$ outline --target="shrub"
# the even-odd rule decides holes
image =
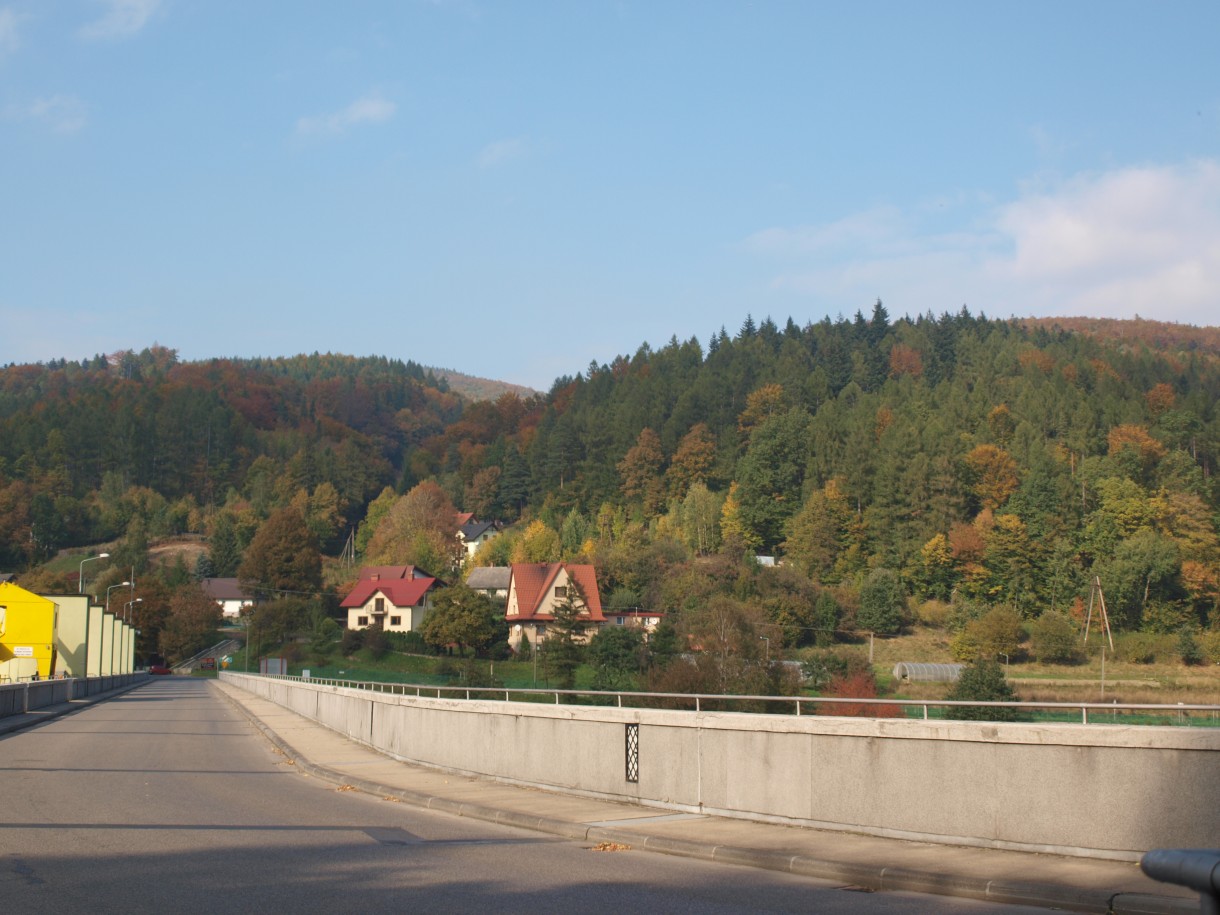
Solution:
[[[947,616],[947,624],[950,631],[958,632],[965,628],[970,622],[980,619],[988,610],[986,605],[964,598],[958,598],[951,603]]]
[[[1078,663],[1082,657],[1082,647],[1080,641],[1080,635],[1074,622],[1068,615],[1060,612],[1051,611],[1045,613],[1029,626],[1033,654],[1040,661],[1046,663]]]
[[[378,627],[374,627],[364,631],[363,646],[374,660],[382,658],[389,649],[389,641],[384,630]]]
[[[344,656],[350,656],[360,649],[364,643],[364,630],[344,629],[340,641],[340,649]]]
[[[1205,659],[1211,663],[1216,664],[1220,664],[1220,630],[1210,630],[1200,634],[1198,638],[1199,645]]]
[[[980,659],[962,669],[960,677],[946,698],[954,701],[1009,702],[1017,701],[1017,696],[1006,680],[1003,669],[996,661]],[[1016,709],[981,706],[950,707],[946,712],[947,717],[962,720],[1017,721]]]
[[[1136,664],[1151,664],[1155,662],[1163,640],[1154,634],[1141,632],[1127,633],[1119,642],[1117,654],[1125,661]]]
[[[977,658],[995,658],[1002,655],[1011,657],[1019,655],[1025,634],[1023,623],[1018,613],[1009,607],[995,607],[978,618],[970,621],[951,639],[950,648],[956,660],[971,661]]]
[[[877,683],[872,670],[857,670],[845,676],[835,677],[830,686],[830,695],[839,698],[863,698],[873,699],[878,697]],[[818,705],[818,714],[836,716],[898,718],[904,717],[900,706],[891,704],[859,703],[834,703]]]
[[[858,651],[842,651],[830,649],[814,649],[807,652],[802,663],[802,673],[809,686],[816,691],[820,691],[830,686],[835,679],[846,679],[857,673],[868,672],[871,676],[871,668],[865,655]]]
[[[420,633],[415,631],[406,632],[386,632],[385,636],[390,649],[399,652],[411,654],[428,654],[432,653]]]
[[[920,623],[930,628],[942,629],[947,627],[952,609],[951,605],[943,601],[933,599],[925,601],[918,606],[916,615]]]
[[[1185,664],[1189,666],[1200,664],[1203,660],[1203,653],[1197,641],[1192,627],[1186,626],[1180,630],[1176,648],[1179,659]]]

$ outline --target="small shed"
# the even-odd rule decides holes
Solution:
[[[957,682],[964,664],[899,662],[893,669],[894,678],[911,682]]]

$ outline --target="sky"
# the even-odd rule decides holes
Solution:
[[[880,298],[892,317],[969,309],[992,317],[1092,315],[1220,325],[1220,4],[1213,0],[961,2],[758,0],[0,0],[0,365],[72,359],[161,344],[188,360],[325,352],[392,357],[548,390],[554,379],[670,340],[737,332],[747,316],[805,323],[869,312]]]

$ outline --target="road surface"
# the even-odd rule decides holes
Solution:
[[[206,680],[166,678],[47,724],[0,738],[0,910],[6,913],[267,912],[460,912],[583,913],[940,912],[1034,912],[1039,910],[920,895],[865,893],[791,875],[627,850],[601,850],[542,834],[426,811],[301,776]]]

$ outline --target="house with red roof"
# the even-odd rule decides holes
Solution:
[[[347,629],[365,629],[379,623],[386,632],[407,632],[416,630],[432,607],[432,592],[445,584],[416,566],[379,566],[362,568],[356,585],[340,604],[347,612]]]
[[[531,563],[511,565],[506,612],[506,618],[510,626],[509,643],[516,651],[525,636],[533,647],[545,641],[548,624],[553,623],[555,607],[570,597],[577,598],[581,619],[586,621],[585,640],[590,639],[605,622],[594,569],[592,565],[565,563]]]

